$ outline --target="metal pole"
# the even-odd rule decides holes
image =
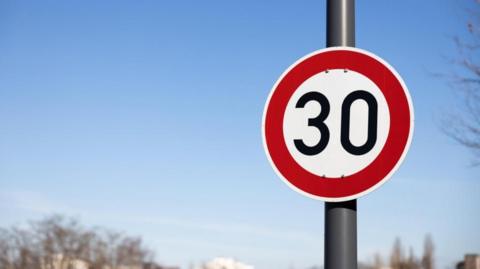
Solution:
[[[325,203],[325,234],[324,257],[324,269],[357,269],[357,234],[356,199],[349,201],[336,203],[330,202]],[[354,0],[327,0],[327,34],[326,42],[327,47],[338,46],[355,46],[355,11]]]
[[[327,47],[338,46],[346,46],[355,47],[355,7],[354,0],[327,0],[327,31],[326,45]]]

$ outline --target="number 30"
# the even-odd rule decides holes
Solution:
[[[377,128],[378,106],[376,99],[371,93],[361,90],[357,90],[348,94],[342,104],[341,111],[341,126],[340,135],[342,147],[351,154],[356,155],[362,155],[368,153],[375,145],[377,138]],[[317,102],[321,107],[320,113],[317,117],[308,119],[308,125],[317,128],[321,134],[319,142],[313,146],[308,146],[300,139],[294,139],[295,147],[302,153],[310,156],[319,154],[325,149],[328,144],[330,137],[330,132],[327,125],[324,123],[330,111],[330,105],[328,100],[322,93],[316,92],[308,92],[301,97],[297,102],[295,108],[303,108],[308,102],[313,101]],[[362,100],[366,102],[368,106],[368,133],[366,142],[360,146],[353,145],[350,140],[350,111],[352,103],[357,100]]]

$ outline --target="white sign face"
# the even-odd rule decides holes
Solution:
[[[316,51],[298,60],[283,73],[273,87],[265,106],[262,128],[264,147],[268,158],[274,170],[285,183],[294,190],[309,197],[330,202],[337,202],[355,199],[373,191],[387,181],[398,168],[407,153],[412,137],[414,122],[413,108],[408,90],[398,73],[385,61],[370,52],[355,48],[343,47],[334,47]]]
[[[385,144],[390,127],[390,115],[385,96],[375,83],[365,76],[355,71],[342,69],[332,69],[317,74],[304,81],[294,92],[286,106],[283,123],[283,128],[285,143],[290,154],[297,163],[309,172],[321,177],[334,178],[341,178],[357,173],[369,165],[379,155]]]

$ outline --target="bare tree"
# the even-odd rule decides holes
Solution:
[[[405,269],[405,259],[404,250],[400,239],[396,238],[393,246],[391,255],[390,260],[390,267],[393,269]]]
[[[89,233],[74,219],[70,219],[60,216],[54,216],[38,222],[33,222],[30,224],[32,236],[35,240],[36,252],[40,255],[44,268],[53,268],[57,263],[60,268],[68,268],[72,267],[76,260],[85,258],[90,240]]]
[[[421,267],[419,262],[415,255],[412,247],[411,246],[409,250],[409,254],[406,264],[407,262],[407,268],[412,269],[420,269],[420,267]]]
[[[394,242],[390,256],[390,269],[435,269],[434,264],[434,248],[433,241],[430,235],[426,235],[424,243],[424,253],[421,259],[417,258],[412,247],[409,248],[408,256],[405,252],[404,248],[400,239],[396,238]],[[367,269],[378,269],[385,268],[383,263],[382,256],[378,253],[376,253],[373,258],[373,263],[369,264],[363,264],[362,268]]]
[[[434,246],[433,241],[430,235],[427,235],[424,242],[424,252],[422,260],[422,268],[425,269],[434,269]]]
[[[462,108],[458,112],[447,116],[442,127],[443,131],[453,139],[472,151],[476,159],[475,164],[480,164],[480,60],[479,56],[480,44],[480,1],[475,1],[471,0],[471,8],[467,10],[469,17],[465,25],[465,30],[469,34],[453,37],[458,49],[458,58],[453,60],[454,66],[459,67],[452,74],[447,76],[451,84],[458,94],[461,99]]]
[[[392,251],[391,256],[390,263],[390,267],[393,269],[421,269],[422,265],[419,260],[415,255],[413,250],[410,246],[408,256],[405,255],[404,249],[400,240],[398,237],[395,241]],[[430,269],[434,269],[432,268],[427,268]],[[433,258],[431,261],[433,262]]]
[[[150,262],[153,252],[144,247],[140,238],[126,236],[122,234],[103,229],[88,229],[79,224],[77,220],[60,216],[53,216],[40,221],[31,222],[27,229],[15,227],[8,229],[0,229],[0,268],[5,269],[74,269],[80,267],[94,269],[142,268],[145,263]]]
[[[379,253],[375,253],[374,257],[373,266],[374,269],[382,269],[384,266],[383,260],[380,254]]]

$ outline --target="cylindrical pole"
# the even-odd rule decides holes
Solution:
[[[325,203],[325,234],[324,257],[324,269],[357,269],[357,236],[356,199],[349,201],[336,203],[330,202]],[[355,46],[355,11],[354,0],[327,0],[327,32],[326,42],[327,47],[338,46]]]
[[[346,46],[355,47],[355,4],[354,0],[327,0],[327,30],[326,45],[327,47],[338,46]]]
[[[356,213],[356,199],[344,202],[336,203],[327,202],[325,205],[325,234],[324,257],[324,269],[357,269],[357,236]]]

